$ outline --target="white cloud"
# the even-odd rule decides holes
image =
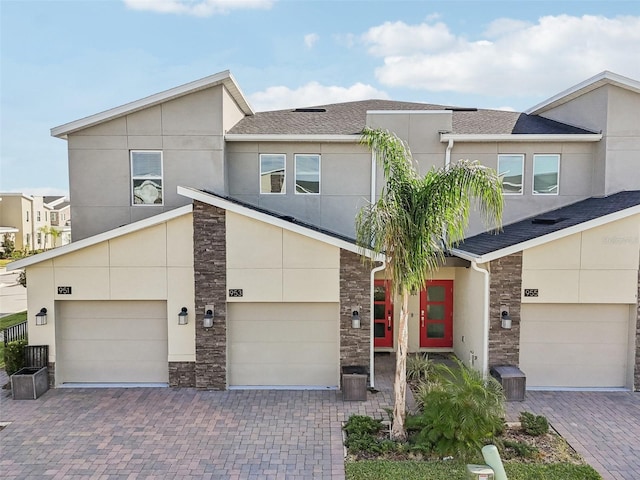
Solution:
[[[248,96],[251,104],[258,111],[265,111],[282,109],[353,101],[376,98],[381,100],[390,98],[385,92],[368,85],[357,83],[349,87],[329,86],[322,85],[317,82],[310,82],[294,90],[284,86],[274,86]]]
[[[318,42],[319,38],[319,36],[315,33],[311,33],[304,36],[304,42],[306,47],[310,49],[311,48]]]
[[[123,0],[126,6],[131,9],[136,10],[151,11],[159,13],[184,14],[200,17],[208,17],[217,14],[225,14],[232,10],[243,9],[262,9],[269,8],[273,5],[273,0]]]
[[[360,37],[368,45],[370,54],[383,57],[383,65],[376,69],[376,77],[384,85],[438,91],[450,91],[496,95],[546,95],[550,92],[561,90],[605,70],[636,78],[640,76],[640,65],[637,48],[640,43],[640,16],[607,17],[587,15],[580,17],[560,15],[542,17],[534,24],[503,18],[490,23],[482,38],[472,39],[454,35],[444,23],[408,25],[401,22],[385,23],[370,29]]]

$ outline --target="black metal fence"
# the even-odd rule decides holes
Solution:
[[[9,342],[19,340],[27,340],[27,321],[8,327],[3,332],[4,342],[5,348]]]

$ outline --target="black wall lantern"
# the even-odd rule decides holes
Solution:
[[[511,329],[512,327],[512,320],[507,310],[502,310],[501,315],[501,327],[504,329]]]
[[[352,312],[352,328],[357,329],[361,328],[360,319],[360,315],[358,310],[354,309]]]
[[[207,329],[212,328],[213,324],[214,313],[213,312],[213,308],[212,308],[205,310],[205,314],[203,318],[203,327]]]
[[[46,325],[47,323],[47,309],[43,307],[40,310],[36,315],[36,325]]]
[[[180,312],[178,315],[178,325],[184,325],[188,324],[188,311],[187,307],[182,307]]]

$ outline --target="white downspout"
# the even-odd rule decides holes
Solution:
[[[376,199],[376,184],[377,160],[375,151],[372,150],[371,161],[371,189],[370,200],[371,204],[375,203]]]
[[[454,141],[451,137],[448,142],[448,144],[446,148],[445,159],[445,168],[449,168],[451,161],[451,151],[453,147],[454,143]]]
[[[383,260],[381,265],[371,270],[370,283],[370,385],[373,389],[375,386],[375,368],[374,345],[374,290],[375,274],[380,271],[383,271],[386,267],[386,260]]]
[[[483,320],[483,353],[482,372],[484,377],[486,378],[488,374],[489,339],[489,305],[490,299],[489,290],[489,272],[485,269],[479,267],[475,261],[471,261],[471,265],[472,269],[482,274],[484,278],[484,297]]]

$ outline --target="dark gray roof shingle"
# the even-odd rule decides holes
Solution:
[[[505,226],[498,234],[487,232],[466,239],[456,249],[479,256],[498,251],[555,232],[636,206],[640,205],[640,190],[622,192],[601,198],[591,198]],[[543,221],[540,223],[532,223],[535,218]],[[546,223],[553,219],[560,219],[555,223]]]
[[[324,109],[324,112],[285,110],[259,112],[252,116],[247,116],[230,130],[228,134],[285,134],[357,135],[364,129],[366,121],[366,112],[372,110],[436,110],[453,109],[453,134],[589,134],[593,132],[564,124],[538,116],[515,112],[479,109],[461,109],[441,105],[385,100],[366,100],[359,101],[306,107],[306,109]]]

